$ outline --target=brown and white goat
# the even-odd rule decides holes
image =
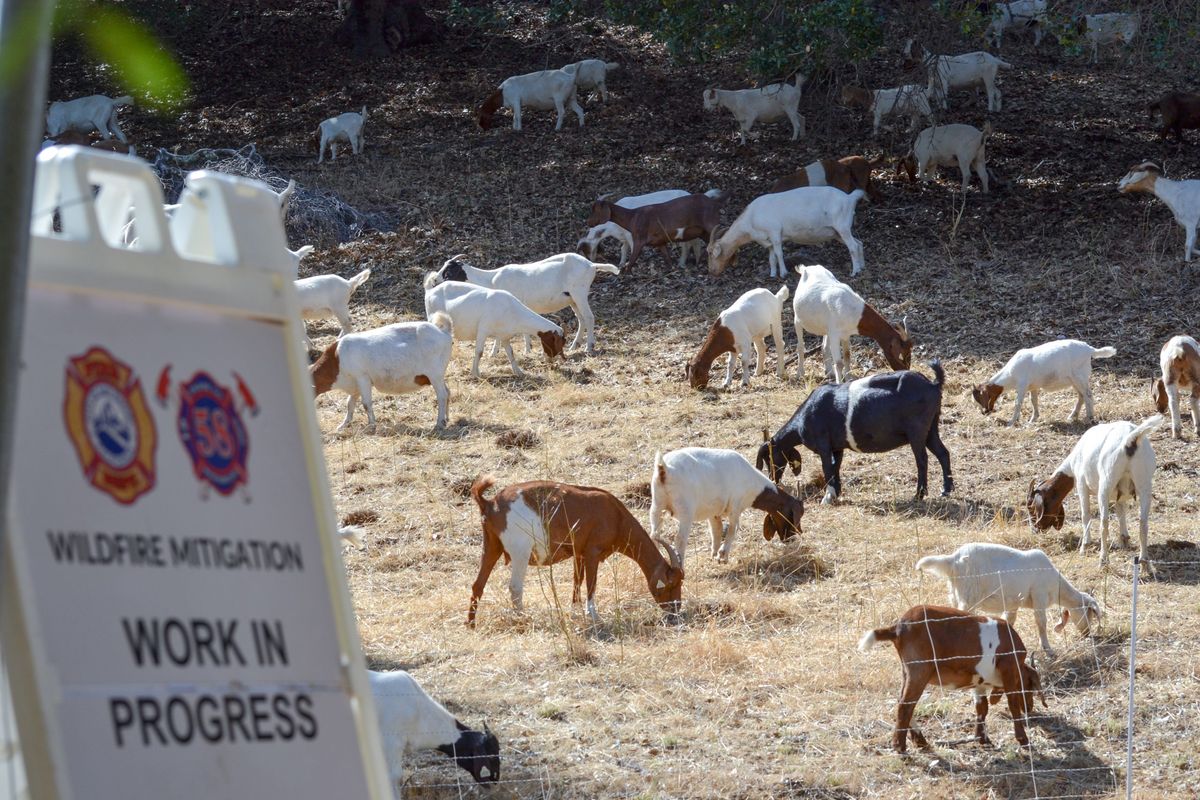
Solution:
[[[1163,347],[1160,356],[1161,377],[1153,382],[1152,397],[1158,413],[1165,413],[1169,408],[1171,417],[1172,437],[1182,439],[1182,425],[1179,392],[1191,386],[1191,411],[1194,431],[1200,436],[1200,344],[1192,337],[1180,335],[1171,338]]]
[[[510,592],[514,607],[521,612],[526,567],[547,566],[572,558],[574,564],[572,601],[578,603],[580,582],[587,580],[586,611],[594,621],[597,617],[594,600],[599,564],[613,553],[621,553],[635,560],[643,571],[652,596],[671,618],[678,611],[684,574],[679,557],[668,545],[666,559],[642,526],[616,497],[601,489],[547,481],[531,481],[503,487],[490,501],[483,494],[495,483],[491,475],[475,479],[470,491],[480,510],[483,533],[483,549],[479,572],[473,587],[466,625],[473,627],[479,600],[494,566],[502,554],[511,565]]]
[[[776,193],[807,186],[832,186],[848,193],[858,189],[863,189],[874,203],[882,200],[882,196],[872,181],[872,169],[880,164],[859,156],[848,156],[840,159],[824,159],[812,163],[800,170],[779,179],[769,188],[768,193]]]
[[[637,260],[643,248],[647,245],[658,248],[666,260],[671,258],[666,246],[673,242],[683,242],[698,238],[709,241],[712,233],[719,225],[721,211],[730,198],[726,193],[714,197],[704,194],[692,194],[665,202],[632,209],[623,208],[603,195],[594,202],[586,224],[591,227],[611,221],[630,232],[633,246],[625,269],[631,268]]]
[[[762,375],[765,366],[766,350],[766,336],[771,334],[775,343],[777,358],[777,377],[784,379],[785,345],[781,321],[783,304],[789,295],[789,289],[785,284],[776,293],[760,288],[745,293],[732,305],[722,312],[710,328],[698,354],[687,364],[686,377],[693,388],[703,388],[708,385],[712,363],[722,354],[730,353],[723,388],[728,388],[731,384],[738,356],[742,359],[742,386],[749,386],[749,375],[752,356],[757,353],[755,374]]]
[[[1161,115],[1162,125],[1159,131],[1160,138],[1166,139],[1168,131],[1173,131],[1178,142],[1183,144],[1182,129],[1200,129],[1200,94],[1173,91],[1165,94],[1147,106],[1152,123],[1156,113]]]
[[[1035,693],[1046,706],[1038,673],[1034,667],[1025,663],[1027,649],[1016,631],[1002,619],[964,614],[961,610],[941,606],[919,605],[909,609],[893,626],[867,631],[860,640],[859,649],[864,652],[882,642],[893,641],[903,666],[903,679],[892,746],[900,754],[907,751],[906,737],[910,733],[919,747],[928,749],[928,740],[911,724],[915,708],[927,685],[932,682],[946,688],[971,688],[975,694],[976,738],[980,744],[991,745],[985,729],[985,721],[989,706],[1006,697],[1013,721],[1016,741],[1022,746],[1029,746],[1024,724],[1034,709]]]

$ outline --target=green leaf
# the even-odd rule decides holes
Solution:
[[[156,40],[145,27],[122,13],[108,7],[94,6],[88,10],[86,20],[81,20],[81,32],[85,42],[96,58],[111,65],[125,89],[138,98],[139,102],[164,112],[176,111],[186,98],[188,83],[187,77],[178,63]]]

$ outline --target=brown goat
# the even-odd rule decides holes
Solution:
[[[880,164],[859,156],[849,156],[839,159],[825,159],[809,164],[804,168],[779,179],[769,188],[767,193],[776,193],[802,187],[826,185],[838,188],[847,193],[860,189],[864,190],[873,202],[879,202],[884,198],[872,182],[872,169]]]
[[[1191,398],[1190,403],[1194,431],[1200,436],[1200,343],[1190,336],[1175,336],[1164,345],[1160,354],[1160,365],[1162,377],[1153,381],[1152,398],[1159,413],[1170,411],[1173,438],[1182,438],[1182,425],[1179,392],[1191,386]]]
[[[1173,91],[1165,94],[1157,100],[1147,105],[1151,123],[1156,113],[1162,114],[1162,126],[1159,131],[1160,137],[1165,140],[1169,131],[1173,131],[1178,142],[1183,143],[1182,129],[1200,129],[1200,95],[1191,93]]]
[[[633,243],[626,269],[631,268],[646,245],[658,248],[665,258],[670,260],[667,244],[701,238],[707,242],[719,224],[721,211],[730,197],[724,193],[714,198],[704,194],[692,194],[662,203],[644,206],[634,209],[626,209],[603,197],[594,202],[586,224],[592,227],[611,221],[630,232]]]
[[[903,680],[892,744],[896,752],[906,752],[908,732],[920,748],[929,748],[927,740],[911,723],[915,708],[927,685],[932,682],[946,688],[970,688],[975,692],[976,738],[980,744],[991,745],[984,726],[990,703],[994,705],[1005,695],[1012,716],[1016,741],[1022,746],[1029,746],[1024,724],[1034,709],[1035,694],[1046,704],[1037,670],[1025,663],[1027,651],[1023,642],[1012,627],[1002,619],[970,615],[960,610],[941,606],[918,605],[910,609],[892,626],[868,631],[859,642],[859,649],[865,652],[875,645],[888,641],[893,642],[903,665]]]
[[[75,145],[91,147],[98,150],[102,150],[122,154],[128,154],[133,152],[133,147],[127,142],[123,142],[117,139],[99,140],[93,142],[90,135],[74,130],[67,130],[47,140],[55,145]]]
[[[483,533],[483,550],[479,572],[472,588],[467,624],[473,628],[478,604],[491,572],[502,554],[511,565],[510,591],[514,608],[521,611],[525,573],[528,566],[548,566],[571,558],[574,563],[572,602],[578,603],[580,582],[587,580],[587,612],[594,621],[597,617],[594,600],[599,564],[613,553],[622,553],[637,562],[644,574],[652,596],[671,618],[678,610],[684,573],[678,555],[666,544],[669,559],[663,556],[640,523],[616,497],[601,489],[547,481],[533,481],[511,485],[499,491],[491,501],[482,496],[495,483],[491,475],[475,479],[470,491],[480,510]]]

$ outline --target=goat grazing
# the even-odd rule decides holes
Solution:
[[[485,724],[483,731],[474,731],[459,721],[437,701],[430,697],[413,677],[404,671],[377,672],[368,670],[367,674],[373,697],[391,784],[394,792],[403,777],[402,759],[414,750],[435,749],[450,757],[479,783],[500,781],[500,751],[498,739]]]
[[[587,59],[567,65],[562,69],[574,72],[577,89],[587,91],[594,89],[598,91],[603,102],[607,102],[608,98],[606,83],[607,72],[615,70],[621,65],[615,62],[606,62],[601,59]]]
[[[471,378],[480,378],[479,365],[488,337],[503,345],[508,356],[513,374],[521,378],[526,373],[518,366],[511,347],[511,339],[516,336],[538,335],[548,362],[563,355],[565,342],[561,327],[531,310],[509,292],[455,281],[447,281],[427,289],[425,300],[427,314],[445,311],[453,321],[453,335],[457,341],[475,341],[475,354],[471,374]],[[425,286],[431,286],[434,273],[426,277]]]
[[[1172,436],[1177,439],[1182,438],[1182,425],[1179,393],[1181,388],[1191,387],[1191,398],[1190,405],[1194,432],[1200,437],[1200,346],[1194,338],[1180,335],[1173,337],[1162,348],[1160,355],[1161,378],[1155,380],[1152,391],[1152,398],[1159,413],[1170,411]]]
[[[998,69],[1010,69],[1012,65],[984,51],[976,51],[959,55],[933,55],[923,48],[921,60],[929,74],[927,89],[930,98],[938,101],[943,109],[948,109],[948,95],[951,90],[974,87],[982,85],[986,90],[988,111],[999,112],[1002,106],[1002,96],[996,85]],[[911,56],[911,39],[905,49]]]
[[[521,612],[524,583],[527,566],[548,566],[572,558],[574,583],[573,602],[578,603],[580,583],[587,580],[586,612],[593,621],[599,621],[594,601],[599,564],[615,552],[632,558],[641,568],[652,596],[671,619],[678,611],[684,574],[682,560],[668,544],[666,559],[642,526],[616,497],[601,489],[548,481],[533,481],[505,486],[489,501],[483,495],[495,482],[489,475],[474,480],[470,492],[480,511],[483,534],[483,549],[479,572],[473,586],[466,625],[474,627],[477,608],[492,570],[502,554],[511,565],[510,592],[514,608]]]
[[[432,385],[436,394],[438,409],[436,427],[441,429],[447,422],[449,393],[445,380],[445,373],[451,357],[453,343],[451,318],[443,313],[435,313],[429,322],[404,322],[362,332],[347,334],[330,344],[310,367],[316,397],[335,388],[349,395],[346,416],[336,431],[343,431],[351,422],[357,398],[361,400],[368,417],[367,433],[374,433],[375,421],[372,405],[372,388],[388,394],[408,393]]]
[[[1200,128],[1200,94],[1173,91],[1165,94],[1157,100],[1148,105],[1150,119],[1153,123],[1156,114],[1161,115],[1162,125],[1159,131],[1160,137],[1165,140],[1169,131],[1173,131],[1178,143],[1184,143],[1182,130]]]
[[[1034,35],[1034,47],[1039,46],[1044,34],[1044,27],[1046,23],[1047,0],[1012,0],[1012,2],[999,2],[991,5],[991,19],[984,33],[984,38],[999,51],[1004,33],[1009,30],[1033,29]]]
[[[1185,229],[1185,262],[1190,262],[1193,254],[1200,255],[1200,250],[1196,246],[1197,228],[1200,223],[1200,180],[1195,179],[1178,181],[1166,178],[1161,167],[1151,162],[1144,162],[1131,168],[1118,184],[1118,191],[1122,193],[1138,192],[1151,193],[1164,202],[1171,211],[1175,219]]]
[[[602,196],[593,202],[587,225],[594,226],[610,221],[629,231],[632,243],[630,257],[624,268],[631,269],[646,246],[658,248],[665,259],[671,258],[666,246],[673,242],[683,243],[698,238],[708,242],[719,224],[721,211],[729,199],[727,194],[715,191],[707,194],[692,194],[666,201],[629,209]],[[685,255],[681,254],[681,267]]]
[[[577,329],[569,349],[573,350],[580,346],[581,338],[586,337],[586,351],[590,356],[595,350],[595,318],[589,303],[590,288],[598,272],[619,275],[619,268],[611,264],[594,262],[576,253],[562,253],[532,263],[507,265],[493,270],[478,269],[461,261],[463,255],[457,255],[447,260],[436,274],[438,280],[466,282],[477,286],[509,292],[536,314],[551,314],[568,307],[573,310],[577,319]],[[526,351],[530,349],[527,336]]]
[[[1086,15],[1077,22],[1077,30],[1092,47],[1092,64],[1098,63],[1098,49],[1101,44],[1121,43],[1127,46],[1131,44],[1140,27],[1140,19],[1137,13],[1107,13]]]
[[[911,150],[897,164],[896,173],[906,172],[911,183],[914,179],[929,180],[930,167],[958,165],[962,175],[962,193],[966,193],[970,183],[972,168],[979,177],[983,194],[988,193],[989,180],[986,162],[986,142],[993,130],[990,121],[985,123],[982,131],[965,124],[953,124],[929,127],[919,133]]]
[[[922,117],[931,119],[932,115],[926,87],[918,85],[906,85],[896,88],[870,91],[857,86],[844,86],[841,93],[842,103],[848,107],[860,107],[865,110],[873,112],[873,124],[872,133],[877,134],[883,116],[906,115],[910,118],[909,130],[913,130]]]
[[[53,138],[70,131],[88,134],[94,130],[98,131],[104,141],[114,137],[125,144],[128,140],[118,124],[117,111],[119,107],[133,104],[133,98],[128,95],[115,98],[110,98],[104,95],[93,95],[68,101],[58,101],[51,103],[46,116],[47,133]]]
[[[791,465],[794,475],[800,473],[801,457],[798,448],[802,445],[819,455],[826,484],[823,503],[833,503],[841,494],[840,471],[845,450],[867,453],[886,452],[908,444],[913,452],[917,468],[917,500],[924,498],[927,491],[928,449],[939,462],[943,476],[943,496],[949,495],[953,487],[949,452],[940,439],[938,430],[945,373],[937,359],[929,363],[936,376],[935,382],[914,371],[908,370],[867,377],[844,383],[820,386],[809,395],[785,425],[760,447],[756,461],[757,468],[766,468],[770,479],[778,484],[786,466]]]
[[[856,334],[870,337],[878,343],[889,366],[894,370],[910,369],[913,343],[908,333],[905,320],[900,327],[892,325],[847,285],[837,280],[829,270],[819,264],[797,267],[800,276],[792,304],[798,344],[797,380],[804,381],[804,331],[824,337],[822,348],[827,376],[839,383],[849,380],[850,336]]]
[[[502,107],[511,109],[513,116],[512,129],[522,130],[522,112],[524,108],[535,110],[555,110],[557,114],[555,130],[561,130],[566,109],[571,109],[577,115],[580,128],[584,125],[584,112],[577,100],[577,86],[575,69],[546,70],[510,77],[504,80],[499,86],[483,103],[477,113],[477,121],[480,128],[486,131],[493,126],[495,113]]]
[[[615,238],[621,243],[621,253],[618,266],[622,267],[626,265],[633,243],[632,235],[625,229],[610,220],[592,222],[593,217],[598,220],[602,213],[594,204],[588,219],[589,232],[576,244],[579,252],[591,259],[595,260],[597,244],[605,238]],[[612,201],[616,205],[626,209],[633,209],[664,202],[691,195],[687,191],[675,189],[658,191],[645,194],[625,197]],[[685,267],[689,246],[696,263],[700,263],[701,251],[706,239],[698,237],[681,244],[680,260],[679,265],[681,270]],[[710,189],[703,194],[714,199],[722,199],[725,193],[718,189]],[[599,199],[607,199],[608,195],[602,195]]]
[[[1020,746],[1029,746],[1025,725],[1034,708],[1035,694],[1046,707],[1038,671],[1025,661],[1028,653],[1022,640],[1008,622],[988,617],[964,615],[961,610],[921,604],[910,609],[893,626],[867,631],[860,640],[859,649],[864,652],[883,642],[893,641],[902,663],[903,679],[892,745],[897,752],[906,753],[908,733],[920,748],[929,749],[928,741],[912,724],[915,707],[929,682],[955,689],[971,688],[975,695],[975,736],[980,745],[992,745],[984,729],[989,703],[996,704],[1002,696],[1006,698],[1013,721],[1015,738]]]
[[[713,88],[706,89],[703,94],[703,103],[705,111],[713,111],[721,107],[728,109],[733,115],[739,126],[741,145],[746,145],[746,137],[756,122],[771,123],[786,119],[791,122],[793,130],[791,140],[795,141],[805,133],[805,119],[798,111],[805,77],[797,72],[793,84],[783,83],[770,84],[759,88],[739,90],[728,90]]]
[[[1123,421],[1096,425],[1084,433],[1070,453],[1051,476],[1039,484],[1031,479],[1027,506],[1032,523],[1038,530],[1061,529],[1065,518],[1063,503],[1068,493],[1074,488],[1080,502],[1083,531],[1080,546],[1081,554],[1090,542],[1091,522],[1090,497],[1096,495],[1101,526],[1100,564],[1107,564],[1108,555],[1109,503],[1116,504],[1121,547],[1129,546],[1125,502],[1136,497],[1140,505],[1140,558],[1148,561],[1148,524],[1155,456],[1147,435],[1163,422],[1163,415],[1156,415],[1139,425]]]
[[[860,188],[847,194],[839,189],[827,186],[798,188],[783,192],[763,195],[752,201],[720,237],[714,232],[709,242],[709,275],[720,275],[736,258],[737,251],[751,241],[769,249],[770,276],[783,278],[787,271],[783,255],[782,244],[785,240],[805,244],[822,243],[834,238],[840,238],[850,252],[853,276],[859,274],[864,266],[863,244],[853,236],[852,229],[857,203],[866,194]]]
[[[367,109],[365,104],[360,112],[346,112],[322,121],[318,126],[319,144],[319,152],[318,163],[322,163],[326,148],[331,151],[331,160],[336,160],[338,142],[344,140],[350,144],[354,155],[360,154],[363,148],[363,129],[367,115]]]
[[[349,312],[349,300],[353,294],[371,275],[371,269],[365,269],[348,280],[337,275],[321,275],[294,281],[302,320],[324,319],[332,316],[338,318],[341,336],[353,330]],[[311,348],[311,342],[306,335],[306,347]]]
[[[756,351],[757,355],[756,375],[763,375],[766,355],[766,335],[772,335],[777,353],[777,377],[784,379],[785,345],[781,320],[783,304],[788,297],[789,291],[786,285],[773,294],[769,290],[760,288],[746,292],[727,309],[721,313],[711,327],[699,352],[687,365],[686,378],[692,388],[703,388],[708,385],[710,369],[714,360],[724,353],[729,353],[726,377],[722,389],[731,385],[737,357],[740,353],[742,368],[742,384],[748,388],[751,360]]]
[[[1009,625],[1014,624],[1019,608],[1033,609],[1043,650],[1051,652],[1047,631],[1047,609],[1054,606],[1062,609],[1061,621],[1055,626],[1055,632],[1062,632],[1070,621],[1085,636],[1101,616],[1100,606],[1092,596],[1075,588],[1058,570],[1041,549],[1021,551],[1000,544],[971,543],[960,547],[951,554],[925,556],[916,563],[916,570],[946,579],[949,605],[972,613],[1003,614]]]
[[[1041,391],[1073,387],[1079,396],[1068,421],[1076,421],[1081,407],[1086,406],[1086,419],[1089,424],[1093,421],[1093,395],[1090,385],[1092,359],[1108,359],[1117,353],[1114,347],[1095,348],[1079,340],[1067,339],[1050,342],[1031,348],[1020,349],[986,382],[975,386],[971,394],[986,415],[992,413],[999,398],[1006,390],[1016,390],[1015,408],[1010,424],[1015,427],[1020,421],[1021,408],[1025,394],[1029,392],[1034,411],[1029,423],[1037,422],[1039,416],[1039,396]]]
[[[651,483],[650,536],[658,542],[662,539],[663,513],[670,513],[678,522],[676,549],[683,565],[692,523],[705,519],[709,520],[712,534],[712,555],[725,564],[734,546],[740,517],[748,507],[764,511],[763,535],[768,541],[777,535],[783,542],[802,532],[803,500],[789,494],[770,481],[737,452],[730,450],[688,447],[664,454],[656,453]],[[729,521],[723,534],[722,519]]]
[[[823,159],[809,164],[802,169],[779,179],[768,189],[768,193],[777,193],[797,188],[812,186],[833,186],[848,194],[857,189],[864,190],[873,202],[882,201],[882,196],[872,181],[872,170],[877,164],[861,156],[849,156],[839,159]]]

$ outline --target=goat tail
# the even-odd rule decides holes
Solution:
[[[940,361],[941,360],[935,358],[928,364],[934,373],[936,378],[935,383],[939,388],[939,389],[944,387],[945,379],[945,373]]]
[[[921,558],[915,565],[916,570],[932,575],[944,578],[951,578],[950,571],[951,556],[933,555]]]
[[[780,304],[786,302],[789,297],[789,289],[786,283],[774,294]]]
[[[365,543],[362,537],[364,531],[360,526],[354,525],[348,525],[337,528],[338,535],[344,540],[351,543],[359,550],[365,549]]]
[[[663,460],[661,451],[656,451],[654,462],[654,471],[651,483],[662,485],[666,483],[667,477],[666,469]]]
[[[352,294],[366,281],[370,278],[371,273],[371,269],[367,268],[351,278],[349,282],[350,284],[350,292]]]
[[[1132,457],[1135,453],[1142,438],[1147,435],[1162,424],[1165,417],[1161,414],[1156,414],[1134,428],[1126,437],[1124,443],[1124,451],[1127,456]]]
[[[119,97],[115,98],[114,102],[114,106],[134,105],[134,98],[129,95],[124,95]]]
[[[483,496],[485,492],[495,484],[495,478],[490,474],[477,477],[470,487],[470,494],[478,506],[482,514],[486,515],[493,509],[494,503]]]
[[[620,275],[620,268],[610,263],[604,263],[592,262],[592,266],[596,272],[602,272],[615,275]]]
[[[862,652],[867,652],[874,647],[883,644],[884,642],[897,640],[898,636],[895,626],[891,627],[874,629],[863,634],[858,643],[858,649]]]
[[[1011,69],[1012,65],[1009,63],[999,59],[996,59],[997,66],[1002,69]]]
[[[605,62],[606,71],[610,71],[618,69],[620,66],[620,62]]]
[[[862,189],[856,189],[848,195],[851,200],[854,207],[866,196],[866,192]]]
[[[1100,348],[1094,348],[1091,357],[1094,359],[1104,359],[1112,357],[1117,353],[1116,349],[1111,346]]]
[[[441,331],[448,336],[453,337],[453,324],[451,316],[443,311],[434,311],[428,321]]]
[[[431,290],[438,285],[440,279],[439,272],[435,271],[429,271],[426,275],[423,281],[423,287],[426,292]]]

